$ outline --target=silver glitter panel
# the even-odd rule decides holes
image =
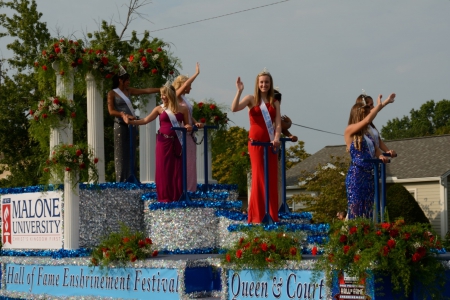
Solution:
[[[80,190],[80,247],[90,248],[98,245],[102,237],[107,235],[112,232],[117,232],[120,228],[120,224],[123,223],[131,229],[142,231],[144,230],[144,215],[143,217],[144,203],[140,198],[143,193],[148,192],[148,190],[133,190],[109,188],[100,190]]]
[[[232,225],[233,224],[240,224],[244,225],[247,224],[247,221],[236,221],[223,217],[219,217],[218,231],[217,235],[219,248],[224,249],[228,249],[232,247],[234,243],[242,237],[246,236],[244,233],[237,231],[232,232],[228,231],[228,226]]]
[[[153,210],[146,210],[145,215],[145,219],[148,235],[151,237],[156,249],[172,251],[177,250],[187,250],[211,248],[216,248],[217,244],[216,240],[218,219],[215,215],[215,209],[211,208],[188,208],[181,209]]]

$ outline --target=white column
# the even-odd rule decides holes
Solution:
[[[67,77],[63,78],[59,73],[59,63],[53,62],[52,66],[56,73],[56,96],[64,97],[68,99],[73,99],[73,92],[74,76],[73,72],[68,72],[65,76]],[[73,144],[73,130],[71,122],[64,122],[59,129],[51,129],[50,138],[50,154],[54,146],[62,143],[69,144]]]
[[[204,183],[205,181],[204,162],[204,141],[199,145],[197,145],[196,158],[197,178],[197,182],[200,183]],[[207,176],[208,180],[208,183],[217,183],[217,181],[212,178],[212,163],[211,146],[211,142],[212,141],[208,140],[208,149],[207,153],[208,161],[208,172]],[[204,134],[204,130],[201,128],[199,128],[197,134],[196,132],[197,140],[198,141],[202,140]]]
[[[142,126],[139,126],[139,151],[140,173],[140,181],[143,183],[154,182],[155,178],[155,162],[156,140],[156,120],[154,121]],[[154,94],[141,96],[146,103],[144,104],[140,114],[141,118],[147,116],[156,106],[156,98]]]
[[[94,157],[98,158],[99,160],[96,166],[98,170],[99,178],[99,182],[101,183],[105,182],[105,165],[104,142],[103,108],[103,99],[94,77],[91,73],[88,73],[86,77],[87,93],[87,132],[88,144],[91,149],[93,149]]]
[[[64,239],[64,249],[79,249],[79,230],[80,226],[79,219],[79,185],[74,186],[72,182],[69,179],[68,171],[66,173],[64,183],[64,217],[63,221]]]

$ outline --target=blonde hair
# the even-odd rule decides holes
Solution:
[[[178,75],[174,81],[173,80],[172,86],[177,90],[190,78],[185,75]]]
[[[160,93],[162,98],[163,94],[165,96],[168,98],[168,107],[174,114],[178,113],[179,108],[178,107],[178,102],[176,99],[176,94],[175,90],[173,86],[167,87],[168,86],[164,86],[160,88]]]
[[[268,92],[268,98],[270,99],[267,99],[273,107],[274,97],[274,93],[273,80],[271,74],[268,72],[262,72],[257,75],[255,83],[254,100],[254,104],[255,106],[259,106],[261,101],[261,93],[259,89],[259,83],[258,85],[259,77],[264,76],[268,76],[270,79],[270,88]]]
[[[355,124],[361,122],[368,114],[369,107],[365,105],[361,102],[354,104],[351,110],[348,125]],[[367,125],[366,125],[358,132],[353,135],[353,140],[354,146],[357,150],[361,150],[361,146],[364,134],[366,133],[367,129]],[[349,149],[346,150],[349,151]]]

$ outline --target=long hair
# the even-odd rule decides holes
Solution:
[[[349,118],[348,125],[355,124],[360,122],[367,116],[370,111],[368,106],[364,105],[365,104],[361,102],[359,103],[354,104],[351,110]],[[361,150],[361,146],[364,134],[365,134],[367,130],[367,126],[363,128],[358,132],[353,135],[353,142],[356,149]]]
[[[173,80],[172,86],[177,90],[190,78],[185,75],[178,75],[174,81]]]
[[[130,75],[127,73],[123,74],[125,75],[120,76],[117,74],[115,74],[112,78],[112,89],[114,89],[118,88],[120,83],[119,80],[120,78],[124,82],[130,78]]]
[[[176,94],[175,90],[173,86],[167,87],[168,86],[164,86],[160,88],[160,92],[161,96],[165,95],[168,99],[168,107],[174,114],[178,113],[178,102],[176,98]]]
[[[259,106],[261,101],[261,93],[259,89],[259,83],[258,85],[259,77],[264,76],[268,76],[270,79],[270,88],[268,92],[268,98],[270,99],[266,99],[271,103],[269,104],[273,105],[274,99],[274,93],[273,80],[271,74],[267,72],[262,72],[257,75],[255,83],[254,100],[254,104],[255,106]]]
[[[368,100],[371,100],[373,104],[374,103],[375,103],[372,97],[367,95],[362,94],[358,96],[355,103],[362,103],[367,105]],[[372,121],[370,125],[377,130],[377,129],[373,123]]]

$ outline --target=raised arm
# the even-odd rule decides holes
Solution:
[[[160,89],[161,88],[146,88],[142,89],[132,88],[128,88],[129,91],[131,95],[151,94],[158,93],[159,93]]]
[[[366,126],[370,124],[374,119],[382,107],[381,103],[381,99],[382,95],[379,95],[377,102],[377,106],[371,110],[369,114],[361,121],[357,123],[348,125],[346,129],[345,128],[344,136],[347,142],[348,137],[349,138],[350,138],[356,133],[360,131]],[[365,109],[362,106],[361,109]]]
[[[121,116],[124,121],[126,124],[135,125],[144,125],[156,119],[156,117],[158,117],[161,112],[162,108],[159,106],[158,106],[154,108],[151,113],[146,116],[146,117],[142,119],[136,120],[131,119],[129,116],[123,113],[122,114]]]
[[[236,112],[241,110],[247,107],[251,108],[253,104],[252,104],[254,97],[253,95],[248,95],[246,96],[240,101],[241,94],[244,89],[244,85],[242,81],[241,82],[240,77],[238,77],[236,82],[237,92],[233,101],[231,105],[231,108],[232,112]]]
[[[187,87],[191,85],[192,83],[200,73],[200,69],[198,61],[196,64],[196,73],[187,80],[181,87],[177,89],[176,94],[177,97],[183,94],[183,93],[186,88]]]

